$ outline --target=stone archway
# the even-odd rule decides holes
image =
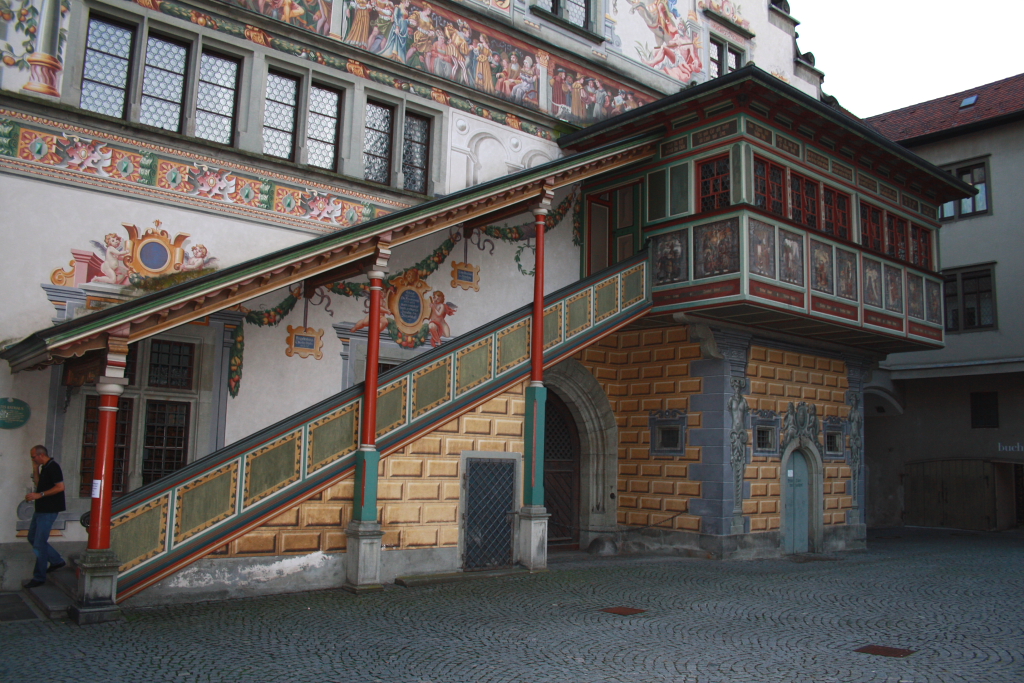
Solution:
[[[808,552],[819,553],[824,550],[824,538],[823,515],[824,511],[823,484],[823,462],[816,442],[804,434],[787,443],[782,455],[780,476],[781,484],[781,516],[779,550],[785,550],[787,536],[800,530],[788,529],[786,521],[788,506],[793,503],[788,498],[788,487],[784,484],[795,452],[801,454],[807,463],[808,473]]]
[[[549,391],[554,392],[567,406],[577,426],[580,443],[580,548],[586,549],[594,539],[615,529],[617,505],[616,499],[618,450],[618,431],[614,413],[603,389],[587,368],[574,359],[568,359],[545,371],[544,382]]]

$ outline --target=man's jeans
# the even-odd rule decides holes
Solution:
[[[59,514],[58,512],[42,513],[33,513],[28,534],[28,541],[32,544],[36,559],[33,579],[44,583],[46,579],[48,565],[57,564],[63,561],[60,555],[49,543],[50,532]]]

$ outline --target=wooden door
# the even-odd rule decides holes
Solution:
[[[809,470],[805,456],[799,451],[793,451],[785,475],[785,484],[786,488],[785,505],[784,551],[789,554],[809,552]]]

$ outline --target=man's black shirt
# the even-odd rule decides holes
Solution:
[[[62,471],[58,463],[51,458],[47,463],[40,467],[39,476],[36,493],[42,493],[50,490],[58,483],[63,481]],[[66,511],[65,492],[61,491],[35,500],[35,512],[40,513],[48,513]]]

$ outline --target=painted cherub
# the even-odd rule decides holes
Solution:
[[[217,260],[215,257],[208,257],[208,250],[203,244],[196,244],[191,249],[191,255],[184,260],[181,266],[181,271],[197,271],[206,268],[211,268],[216,266]]]
[[[457,310],[457,306],[453,303],[446,303],[444,293],[440,291],[435,291],[431,296],[430,313],[428,324],[432,346],[437,348],[442,342],[442,337],[451,337],[451,332],[449,326],[446,321],[447,316],[455,314]]]
[[[124,242],[120,236],[115,233],[108,233],[104,239],[104,244],[92,240],[93,245],[104,258],[100,268],[102,274],[94,277],[90,282],[123,285],[128,283],[128,269],[123,262],[129,251],[126,244],[124,249],[120,248]]]

